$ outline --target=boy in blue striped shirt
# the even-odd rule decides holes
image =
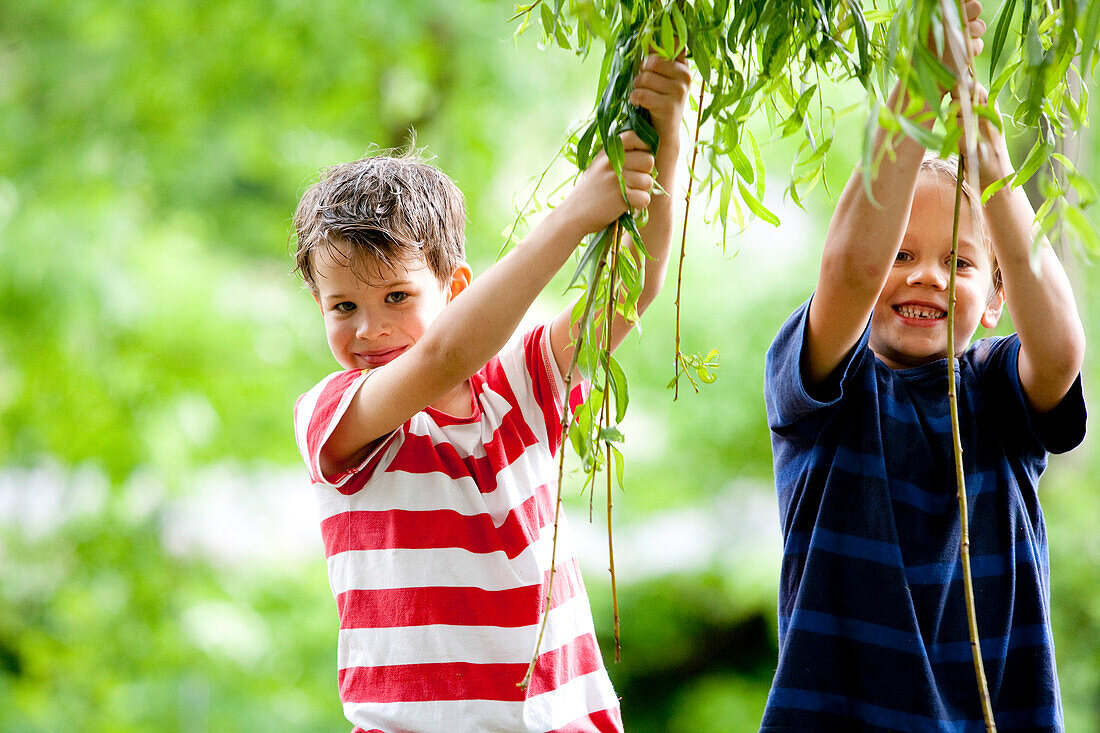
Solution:
[[[979,731],[984,729],[971,653],[959,557],[960,529],[947,392],[947,300],[954,199],[954,165],[930,158],[919,144],[906,137],[881,162],[868,197],[860,168],[850,178],[829,225],[816,292],[785,323],[767,355],[765,389],[784,542],[779,599],[780,659],[760,731]],[[1085,409],[1080,379],[1085,339],[1068,279],[1051,246],[1041,239],[1033,256],[1032,209],[1022,189],[1004,187],[983,205],[965,185],[958,246],[954,355],[970,521],[970,548],[981,649],[999,731],[1062,731],[1063,724],[1050,625],[1047,539],[1036,487],[1049,455],[1074,448],[1085,435]],[[977,165],[982,188],[1013,171],[1005,142],[998,130],[983,118]],[[992,328],[1007,303],[1018,333],[968,344],[979,324]],[[975,49],[985,28],[977,1],[966,4]],[[905,90],[898,87],[889,104],[906,109]],[[874,144],[880,149],[889,134],[879,129]]]

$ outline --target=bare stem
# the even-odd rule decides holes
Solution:
[[[701,82],[691,161],[688,172],[687,192],[685,198],[685,208],[677,276],[677,285],[675,303],[675,345],[676,351],[674,363],[674,402],[678,397],[678,381],[680,372],[681,358],[680,342],[681,344],[680,327],[681,299],[683,272],[683,268],[686,252],[686,242],[690,207],[695,171],[703,107],[706,79]]]
[[[948,340],[948,397],[950,412],[960,518],[961,536],[960,549],[969,632],[975,674],[987,733],[995,733],[996,729],[980,645],[970,560],[968,509],[958,411],[954,354],[954,321],[956,300],[955,295],[958,239],[963,177],[963,159],[960,155],[956,185],[950,266],[948,312],[947,320]]]
[[[987,733],[996,733],[996,726],[982,657],[970,561],[970,548],[968,506],[958,412],[954,352],[957,258],[963,181],[966,175],[966,158],[972,157],[972,176],[977,177],[977,144],[974,111],[977,94],[976,86],[973,82],[973,56],[964,3],[959,0],[941,0],[945,18],[947,18],[947,3],[954,1],[962,24],[961,33],[966,66],[959,69],[955,87],[955,94],[959,101],[964,128],[959,153],[954,206],[948,294],[947,339],[948,393],[960,517],[960,552],[970,640],[975,674],[985,726]],[[979,212],[971,211],[975,218]]]
[[[612,341],[612,326],[615,316],[617,281],[617,269],[620,243],[616,237],[611,246],[609,273],[608,301],[604,324],[606,360],[604,364],[603,418],[602,425],[607,427],[610,422],[610,356]],[[607,524],[609,555],[609,564],[613,609],[613,632],[615,648],[615,661],[619,663],[621,656],[620,625],[614,559],[612,523],[612,458],[610,441],[605,441],[605,468],[607,483]],[[589,490],[594,494],[594,483]]]
[[[612,496],[612,478],[611,474],[612,448],[608,442],[606,446],[607,486],[607,522],[609,561],[609,567],[613,608],[613,632],[615,647],[615,661],[619,663],[621,656],[620,620],[617,591],[614,555],[612,523],[612,509],[613,505]]]

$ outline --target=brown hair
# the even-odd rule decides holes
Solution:
[[[451,179],[412,150],[404,152],[385,151],[323,170],[319,181],[305,191],[295,211],[296,269],[312,292],[317,293],[312,257],[320,251],[331,251],[333,244],[346,243],[345,255],[349,264],[373,262],[390,268],[421,257],[440,282],[446,282],[464,258],[465,203],[463,195]]]
[[[968,201],[975,216],[979,236],[984,244],[990,259],[992,279],[995,291],[999,292],[1003,286],[1000,270],[992,240],[986,230],[984,210],[979,194],[974,191],[967,181],[965,175],[962,184],[962,192]],[[946,158],[942,158],[931,152],[926,152],[918,172],[944,176],[954,185],[958,183],[958,156],[950,155]]]

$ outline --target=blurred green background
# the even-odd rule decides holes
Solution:
[[[406,145],[410,128],[469,197],[469,256],[477,273],[492,263],[534,178],[552,161],[568,126],[590,110],[599,63],[511,38],[510,3],[469,0],[69,0],[0,0],[0,731],[347,731],[336,696],[336,621],[309,487],[294,445],[290,413],[295,397],[335,368],[313,302],[290,272],[289,219],[299,195],[320,168],[358,156],[369,146]],[[623,622],[623,662],[609,665],[630,731],[706,732],[756,731],[776,658],[775,602],[780,545],[762,393],[763,354],[777,327],[811,289],[831,205],[858,152],[863,121],[859,111],[840,122],[828,179],[798,210],[783,201],[790,145],[768,143],[769,204],[781,214],[780,228],[754,223],[723,250],[697,204],[691,218],[683,317],[685,350],[722,352],[718,383],[671,398],[674,280],[648,313],[643,334],[620,349],[634,397],[627,423],[628,489],[616,499],[616,558]],[[1068,731],[1100,731],[1100,458],[1092,436],[1072,454],[1054,459],[1042,485],[1051,546],[1055,631]],[[576,478],[567,494],[605,654],[611,649],[605,524],[587,522],[587,501]],[[1069,249],[1064,255],[1092,343],[1098,339],[1097,270]],[[1096,140],[1079,139],[1079,168],[1092,172]],[[566,301],[553,286],[534,310],[549,315]],[[1086,364],[1086,390],[1098,381],[1096,348]]]

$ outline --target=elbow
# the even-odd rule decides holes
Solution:
[[[1081,372],[1085,358],[1086,338],[1083,326],[1075,308],[1072,308],[1061,332],[1060,342],[1055,353],[1059,356],[1054,361],[1061,374],[1073,379]]]
[[[1049,382],[1059,384],[1062,394],[1069,389],[1080,373],[1083,366],[1085,354],[1085,335],[1080,323],[1076,322],[1073,327],[1067,329],[1060,341],[1053,350],[1048,353],[1041,363],[1036,364],[1038,373],[1044,375]]]
[[[1067,371],[1075,376],[1080,373],[1084,363],[1086,347],[1086,338],[1083,327],[1078,320],[1074,331],[1068,339],[1066,351],[1067,361]]]
[[[642,291],[639,296],[636,306],[637,314],[642,315],[654,301],[660,292],[664,284],[666,277],[664,271],[653,275],[647,279]]]
[[[469,366],[475,359],[469,352],[471,344],[468,340],[454,337],[451,333],[444,332],[439,334],[426,334],[417,345],[422,362],[421,367],[426,374],[431,374],[445,392],[447,387],[456,385],[472,374],[478,368]]]

